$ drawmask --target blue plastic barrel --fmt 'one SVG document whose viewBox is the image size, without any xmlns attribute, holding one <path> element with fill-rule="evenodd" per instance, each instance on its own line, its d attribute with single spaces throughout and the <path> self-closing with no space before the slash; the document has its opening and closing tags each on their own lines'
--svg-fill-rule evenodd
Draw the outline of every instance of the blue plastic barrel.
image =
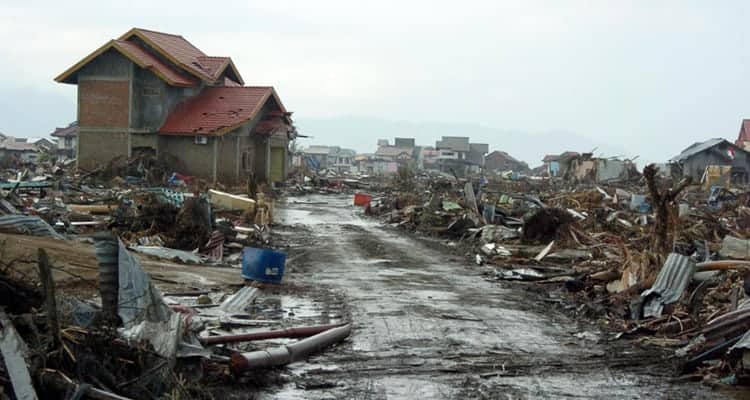
<svg viewBox="0 0 750 400">
<path fill-rule="evenodd" d="M 245 247 L 243 251 L 242 270 L 241 275 L 246 279 L 271 283 L 279 283 L 282 279 L 285 268 L 286 253 L 265 249 Z"/>
</svg>

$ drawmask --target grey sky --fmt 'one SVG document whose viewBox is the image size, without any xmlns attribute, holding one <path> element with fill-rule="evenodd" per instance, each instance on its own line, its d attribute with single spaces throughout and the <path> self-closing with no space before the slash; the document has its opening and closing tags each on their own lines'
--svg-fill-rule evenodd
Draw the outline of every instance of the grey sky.
<svg viewBox="0 0 750 400">
<path fill-rule="evenodd" d="M 303 128 L 306 121 L 329 120 L 348 115 L 420 123 L 473 124 L 515 132 L 519 142 L 525 142 L 533 165 L 545 137 L 563 131 L 651 160 L 664 160 L 695 141 L 716 137 L 736 138 L 741 118 L 750 116 L 750 64 L 746 25 L 750 3 L 741 1 L 454 1 L 240 1 L 232 2 L 150 1 L 104 2 L 98 1 L 10 2 L 2 0 L 0 20 L 0 102 L 0 132 L 22 136 L 41 136 L 75 118 L 75 87 L 53 83 L 53 77 L 99 46 L 135 26 L 181 34 L 209 54 L 231 56 L 248 84 L 274 85 Z M 330 142 L 338 135 L 361 151 L 373 149 L 375 138 L 369 134 L 358 137 L 356 123 L 346 131 L 323 137 Z M 502 149 L 502 143 L 485 130 L 478 138 Z"/>
</svg>

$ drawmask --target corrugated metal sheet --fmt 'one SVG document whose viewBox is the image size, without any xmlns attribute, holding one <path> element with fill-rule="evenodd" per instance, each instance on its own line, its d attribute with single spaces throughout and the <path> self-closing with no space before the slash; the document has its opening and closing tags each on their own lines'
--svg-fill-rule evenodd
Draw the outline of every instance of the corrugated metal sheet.
<svg viewBox="0 0 750 400">
<path fill-rule="evenodd" d="M 750 331 L 747 331 L 743 337 L 734 345 L 729 349 L 730 352 L 737 349 L 750 349 Z"/>
<path fill-rule="evenodd" d="M 14 233 L 38 236 L 47 236 L 62 240 L 65 238 L 58 233 L 46 222 L 37 216 L 31 216 L 10 214 L 12 215 L 8 215 L 0 216 L 0 232 Z"/>
<path fill-rule="evenodd" d="M 645 299 L 644 306 L 644 317 L 657 317 L 661 315 L 664 305 L 670 304 L 676 302 L 682 295 L 687 286 L 691 280 L 696 268 L 695 262 L 689 257 L 674 253 L 670 253 L 652 288 L 645 291 L 640 295 Z"/>
<path fill-rule="evenodd" d="M 671 159 L 670 162 L 676 162 L 683 161 L 692 156 L 699 153 L 709 149 L 723 142 L 726 142 L 730 144 L 726 139 L 720 138 L 714 138 L 703 142 L 699 142 L 695 143 L 684 150 L 678 155 Z"/>
<path fill-rule="evenodd" d="M 202 253 L 208 256 L 212 260 L 217 261 L 221 261 L 223 258 L 223 248 L 225 241 L 225 236 L 219 231 L 215 231 L 210 235 L 208 243 L 204 247 Z"/>
<path fill-rule="evenodd" d="M 241 289 L 234 294 L 223 301 L 220 306 L 220 310 L 230 314 L 237 313 L 243 313 L 247 307 L 259 294 L 259 289 L 254 287 L 246 286 Z"/>
<path fill-rule="evenodd" d="M 110 321 L 115 321 L 118 309 L 119 273 L 118 264 L 118 257 L 119 253 L 117 239 L 110 231 L 104 231 L 95 234 L 95 252 L 99 268 L 99 285 L 100 295 L 102 299 L 102 310 L 106 318 Z"/>
</svg>

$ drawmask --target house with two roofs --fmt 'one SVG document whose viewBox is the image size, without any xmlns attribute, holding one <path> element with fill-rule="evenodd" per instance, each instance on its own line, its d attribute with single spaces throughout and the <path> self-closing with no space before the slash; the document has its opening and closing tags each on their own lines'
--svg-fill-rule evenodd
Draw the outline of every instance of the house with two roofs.
<svg viewBox="0 0 750 400">
<path fill-rule="evenodd" d="M 179 35 L 134 28 L 115 39 L 109 40 L 56 77 L 56 82 L 77 85 L 78 96 L 77 163 L 80 168 L 90 170 L 119 156 L 130 157 L 141 152 L 152 153 L 166 161 L 177 172 L 223 183 L 241 183 L 252 173 L 258 182 L 279 182 L 285 180 L 288 162 L 288 144 L 296 135 L 291 117 L 274 88 L 269 86 L 247 86 L 231 58 L 210 56 Z"/>
</svg>

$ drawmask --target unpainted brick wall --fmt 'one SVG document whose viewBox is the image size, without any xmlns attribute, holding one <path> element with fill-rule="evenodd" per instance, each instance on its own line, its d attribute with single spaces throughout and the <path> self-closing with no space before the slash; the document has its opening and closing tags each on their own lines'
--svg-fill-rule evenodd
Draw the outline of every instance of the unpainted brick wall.
<svg viewBox="0 0 750 400">
<path fill-rule="evenodd" d="M 88 127 L 127 128 L 129 125 L 129 81 L 123 81 L 91 80 L 81 80 L 79 83 L 79 125 L 83 127 Z"/>
</svg>

